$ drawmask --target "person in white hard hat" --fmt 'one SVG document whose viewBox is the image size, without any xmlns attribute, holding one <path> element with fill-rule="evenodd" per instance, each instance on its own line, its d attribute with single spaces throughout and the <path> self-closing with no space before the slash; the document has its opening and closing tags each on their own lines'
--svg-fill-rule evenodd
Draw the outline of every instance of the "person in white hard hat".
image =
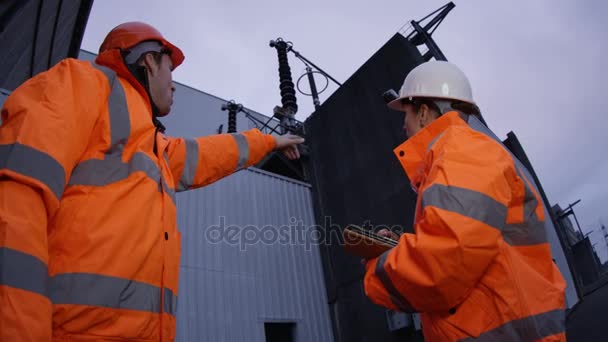
<svg viewBox="0 0 608 342">
<path fill-rule="evenodd" d="M 367 296 L 375 303 L 394 310 L 420 313 L 425 340 L 431 341 L 565 341 L 564 289 L 566 284 L 552 259 L 544 228 L 544 208 L 540 196 L 504 147 L 490 137 L 469 127 L 466 121 L 467 115 L 480 113 L 473 98 L 470 84 L 463 72 L 450 62 L 432 61 L 418 66 L 406 77 L 398 98 L 390 103 L 389 107 L 405 113 L 404 128 L 409 139 L 394 150 L 418 195 L 414 223 L 414 234 L 406 233 L 399 237 L 386 230 L 378 233 L 399 240 L 398 245 L 377 258 L 367 261 L 364 283 Z"/>
<path fill-rule="evenodd" d="M 413 135 L 420 129 L 442 114 L 455 110 L 465 114 L 480 114 L 479 109 L 473 99 L 471 86 L 463 72 L 451 63 L 440 61 L 432 61 L 421 65 L 409 73 L 400 91 L 399 97 L 388 104 L 389 108 L 407 113 L 404 122 L 404 131 L 408 137 Z"/>
</svg>

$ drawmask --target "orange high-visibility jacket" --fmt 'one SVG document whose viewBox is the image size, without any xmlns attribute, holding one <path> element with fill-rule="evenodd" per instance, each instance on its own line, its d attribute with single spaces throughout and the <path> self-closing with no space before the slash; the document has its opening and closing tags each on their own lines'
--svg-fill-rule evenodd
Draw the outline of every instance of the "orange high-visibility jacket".
<svg viewBox="0 0 608 342">
<path fill-rule="evenodd" d="M 151 106 L 144 89 L 127 70 L 117 50 L 102 53 L 95 63 L 66 59 L 50 70 L 29 80 L 11 94 L 3 107 L 0 131 L 0 341 L 169 341 L 174 340 L 180 254 L 180 234 L 176 226 L 175 193 L 208 184 L 259 161 L 275 147 L 275 139 L 256 130 L 191 139 L 172 138 L 156 132 L 152 119 Z"/>
<path fill-rule="evenodd" d="M 402 234 L 397 246 L 368 262 L 364 282 L 366 294 L 376 303 L 388 308 L 405 312 L 420 312 L 423 332 L 426 341 L 565 341 L 565 283 L 551 256 L 544 225 L 544 209 L 541 198 L 507 150 L 487 135 L 473 130 L 456 112 L 449 111 L 394 150 L 418 194 L 414 226 L 415 234 Z"/>
</svg>

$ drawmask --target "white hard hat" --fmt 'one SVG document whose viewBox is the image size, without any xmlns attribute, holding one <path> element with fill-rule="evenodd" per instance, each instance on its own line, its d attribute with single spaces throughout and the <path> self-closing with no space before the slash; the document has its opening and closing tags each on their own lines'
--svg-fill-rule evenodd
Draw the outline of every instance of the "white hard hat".
<svg viewBox="0 0 608 342">
<path fill-rule="evenodd" d="M 411 100 L 415 98 L 432 98 L 454 100 L 465 102 L 476 106 L 473 99 L 471 86 L 465 74 L 457 67 L 453 64 L 445 61 L 429 61 L 418 66 L 411 71 L 407 76 L 400 90 L 399 97 L 388 104 L 389 108 L 400 111 L 403 110 L 403 104 L 404 100 Z"/>
</svg>

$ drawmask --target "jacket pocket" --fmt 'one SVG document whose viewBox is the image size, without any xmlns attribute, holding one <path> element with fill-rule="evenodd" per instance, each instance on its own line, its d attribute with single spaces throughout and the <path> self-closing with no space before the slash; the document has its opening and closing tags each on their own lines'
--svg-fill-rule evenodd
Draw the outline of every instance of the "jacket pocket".
<svg viewBox="0 0 608 342">
<path fill-rule="evenodd" d="M 457 307 L 451 310 L 444 319 L 445 322 L 453 332 L 451 335 L 458 335 L 453 338 L 458 339 L 465 337 L 477 337 L 481 334 L 496 326 L 498 321 L 498 314 L 495 310 L 495 304 L 490 296 L 477 286 L 471 292 L 467 298 Z"/>
</svg>

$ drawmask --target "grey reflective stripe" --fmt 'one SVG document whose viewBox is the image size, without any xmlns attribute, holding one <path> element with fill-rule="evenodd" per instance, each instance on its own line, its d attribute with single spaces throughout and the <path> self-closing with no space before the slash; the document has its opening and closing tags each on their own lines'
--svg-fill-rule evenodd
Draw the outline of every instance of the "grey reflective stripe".
<svg viewBox="0 0 608 342">
<path fill-rule="evenodd" d="M 501 231 L 505 224 L 507 212 L 507 207 L 494 199 L 482 193 L 473 190 L 452 186 L 448 186 L 440 184 L 433 184 L 422 193 L 422 209 L 430 206 L 457 213 L 484 223 Z"/>
<path fill-rule="evenodd" d="M 555 310 L 512 321 L 489 331 L 482 333 L 478 338 L 470 337 L 459 341 L 463 342 L 485 342 L 508 341 L 536 341 L 554 335 L 565 332 L 565 312 L 562 310 Z"/>
<path fill-rule="evenodd" d="M 172 200 L 175 205 L 176 203 L 176 192 L 175 190 L 170 188 L 165 181 L 164 177 L 163 179 L 162 177 L 162 187 L 163 187 L 165 191 Z"/>
<path fill-rule="evenodd" d="M 125 309 L 150 312 L 159 313 L 161 308 L 160 302 L 161 298 L 161 292 L 160 288 L 152 285 L 132 280 L 96 274 L 84 273 L 65 273 L 53 276 L 50 280 L 50 296 L 53 304 L 62 304 L 96 306 L 117 309 Z"/>
<path fill-rule="evenodd" d="M 106 159 L 93 159 L 87 160 L 79 164 L 74 170 L 70 179 L 69 185 L 102 186 L 108 185 L 123 180 L 127 178 L 136 172 L 143 172 L 151 179 L 157 183 L 160 183 L 160 170 L 154 161 L 143 152 L 136 152 L 128 163 L 124 163 L 118 154 L 106 155 Z"/>
<path fill-rule="evenodd" d="M 517 173 L 524 185 L 525 190 L 523 210 L 523 223 L 512 223 L 506 225 L 503 234 L 505 241 L 511 245 L 519 246 L 539 244 L 548 242 L 545 226 L 544 222 L 539 220 L 536 214 L 536 209 L 538 205 L 538 201 L 534 193 L 528 185 L 527 180 L 517 165 L 516 168 Z"/>
<path fill-rule="evenodd" d="M 169 187 L 167 183 L 165 182 L 165 178 L 164 178 L 161 173 L 162 186 L 165 190 L 165 191 L 169 196 L 172 200 L 174 204 L 176 204 L 176 200 L 175 193 L 176 195 L 176 190 Z M 164 154 L 164 158 L 166 162 L 166 164 L 170 169 L 170 164 L 167 152 L 165 150 Z"/>
<path fill-rule="evenodd" d="M 403 297 L 395 287 L 385 270 L 385 264 L 388 254 L 390 250 L 383 253 L 379 258 L 377 262 L 375 270 L 375 274 L 382 283 L 387 291 L 392 302 L 400 311 L 405 312 L 416 312 L 412 305 L 411 305 L 407 299 Z"/>
<path fill-rule="evenodd" d="M 111 153 L 125 145 L 130 135 L 130 119 L 125 92 L 114 71 L 104 66 L 102 66 L 92 63 L 92 66 L 104 73 L 108 80 L 111 89 L 108 102 L 110 124 L 111 146 L 108 153 Z"/>
<path fill-rule="evenodd" d="M 65 186 L 65 171 L 62 165 L 52 157 L 46 153 L 25 145 L 17 143 L 0 145 L 0 169 L 7 169 L 20 174 L 37 180 L 46 185 L 56 197 L 58 201 L 61 199 Z"/>
<path fill-rule="evenodd" d="M 236 170 L 240 170 L 246 166 L 249 158 L 249 145 L 247 140 L 245 136 L 241 134 L 232 134 L 236 141 L 238 146 L 238 150 L 239 156 L 238 162 Z"/>
<path fill-rule="evenodd" d="M 547 243 L 548 241 L 545 228 L 545 223 L 542 221 L 531 221 L 513 224 L 506 224 L 503 230 L 503 238 L 509 245 L 516 246 L 523 246 Z"/>
<path fill-rule="evenodd" d="M 138 152 L 126 163 L 122 161 L 123 149 L 130 135 L 130 119 L 125 92 L 115 72 L 107 67 L 98 65 L 93 63 L 92 66 L 100 71 L 107 77 L 111 90 L 108 98 L 111 144 L 103 159 L 92 159 L 84 161 L 75 167 L 70 178 L 69 185 L 103 186 L 124 180 L 136 172 L 142 172 L 158 184 L 158 188 L 161 193 L 164 189 L 175 203 L 175 190 L 169 188 L 161 175 L 161 170 L 157 164 L 143 152 Z"/>
<path fill-rule="evenodd" d="M 465 120 L 469 126 L 470 127 L 474 130 L 485 135 L 499 143 L 500 146 L 502 146 L 508 151 L 504 146 L 499 138 L 476 117 L 473 115 L 467 115 L 466 120 Z"/>
<path fill-rule="evenodd" d="M 519 167 L 515 167 L 518 175 L 523 183 L 525 188 L 524 203 L 524 221 L 528 221 L 533 219 L 537 220 L 536 209 L 538 205 L 538 202 L 533 191 L 529 188 L 527 181 L 523 175 Z"/>
<path fill-rule="evenodd" d="M 171 290 L 167 288 L 164 288 L 163 307 L 163 312 L 169 313 L 170 314 L 174 316 L 176 316 L 177 310 L 177 296 L 175 296 Z"/>
<path fill-rule="evenodd" d="M 194 182 L 194 179 L 196 172 L 198 164 L 198 144 L 196 140 L 192 139 L 185 139 L 186 156 L 183 171 L 176 190 L 178 191 L 184 191 L 190 188 Z"/>
<path fill-rule="evenodd" d="M 31 255 L 6 247 L 0 247 L 0 285 L 8 286 L 14 288 L 36 293 L 43 296 L 47 297 L 48 272 L 47 265 L 39 259 Z"/>
<path fill-rule="evenodd" d="M 442 135 L 444 133 L 441 133 L 431 140 L 432 141 L 428 144 L 427 149 L 427 153 L 428 153 L 437 141 Z"/>
<path fill-rule="evenodd" d="M 165 191 L 175 204 L 175 190 L 170 188 L 163 178 L 161 178 L 161 173 L 158 167 L 152 159 L 143 152 L 136 152 L 128 163 L 123 162 L 120 156 L 116 154 L 106 155 L 106 159 L 93 159 L 87 160 L 79 164 L 74 170 L 70 179 L 69 186 L 106 186 L 126 179 L 137 172 L 142 172 L 150 179 L 156 183 L 159 192 Z"/>
<path fill-rule="evenodd" d="M 524 214 L 523 223 L 506 224 L 503 233 L 503 237 L 508 244 L 516 246 L 540 244 L 548 242 L 548 239 L 544 221 L 539 221 L 535 212 L 538 202 L 533 192 L 528 185 L 527 180 L 531 179 L 527 170 L 519 160 L 503 145 L 501 140 L 474 116 L 468 116 L 467 122 L 472 129 L 485 135 L 496 141 L 511 157 L 518 175 L 524 183 L 525 188 L 524 207 Z M 530 182 L 537 192 L 536 184 Z"/>
</svg>

